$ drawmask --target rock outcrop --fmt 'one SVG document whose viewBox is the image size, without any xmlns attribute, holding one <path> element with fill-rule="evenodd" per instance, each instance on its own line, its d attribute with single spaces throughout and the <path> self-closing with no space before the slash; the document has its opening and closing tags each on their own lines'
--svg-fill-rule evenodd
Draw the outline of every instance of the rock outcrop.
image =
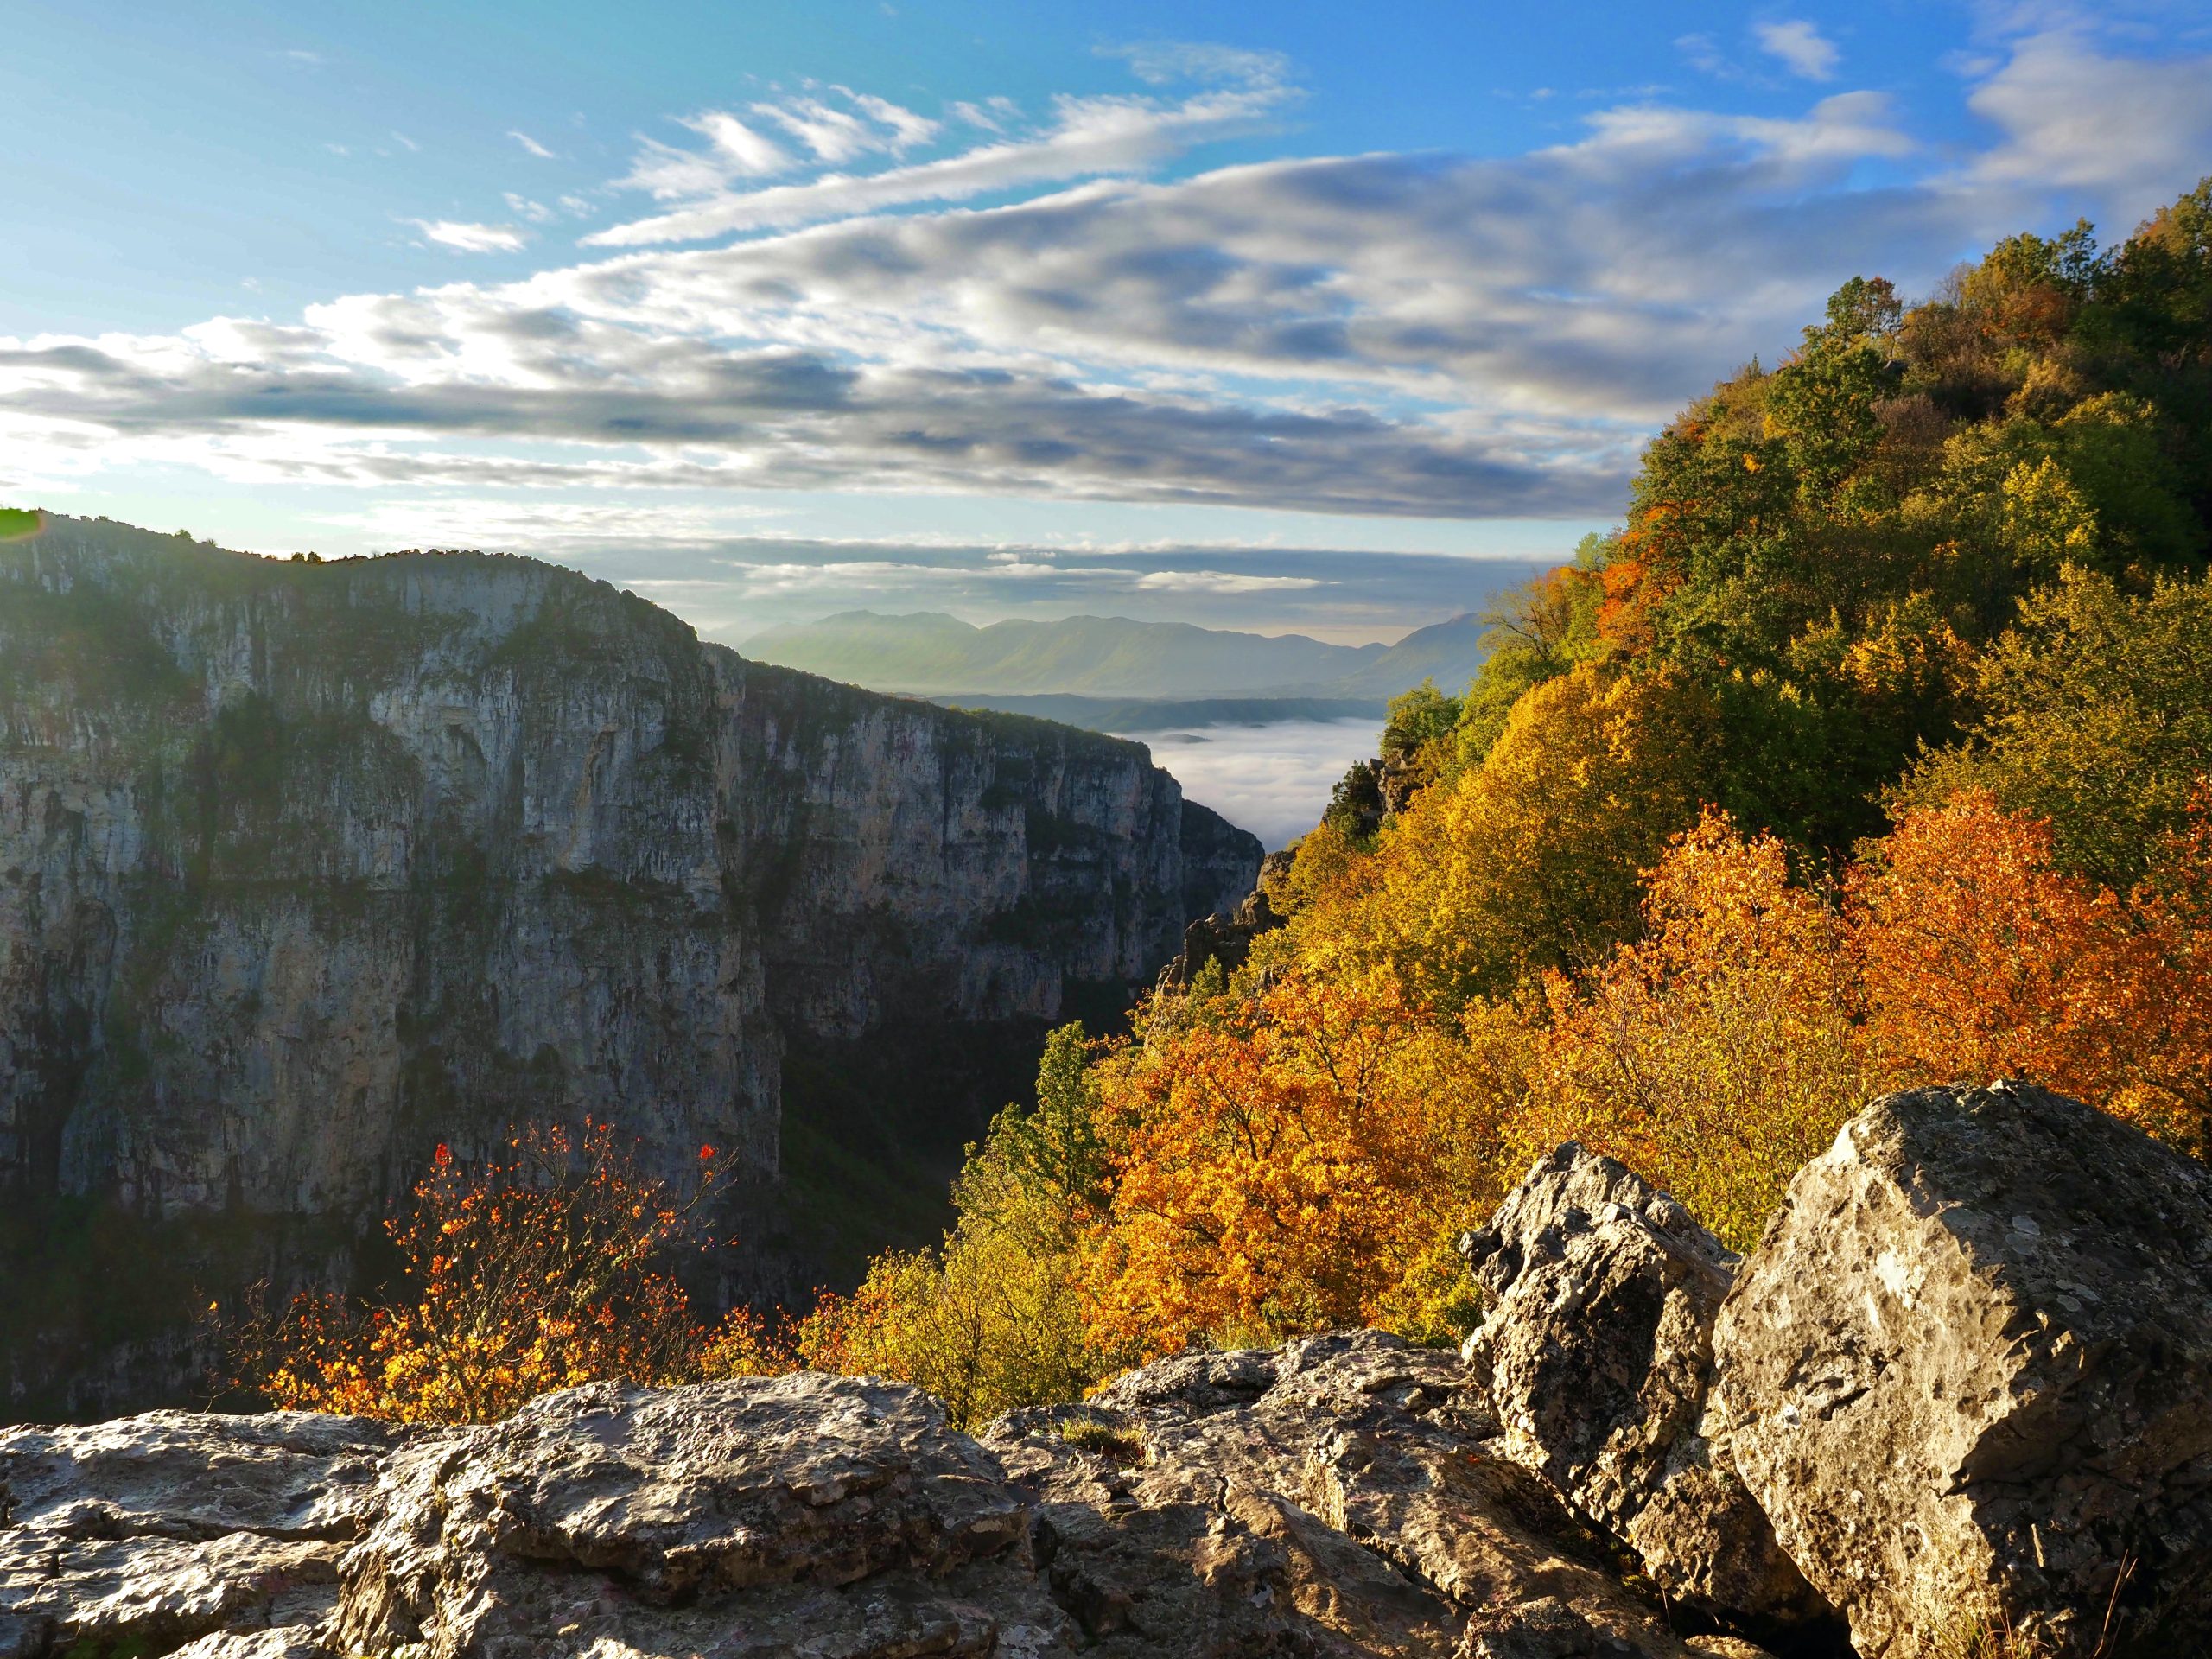
<svg viewBox="0 0 2212 1659">
<path fill-rule="evenodd" d="M 1127 1376 L 1089 1406 L 1016 1414 L 976 1440 L 948 1431 L 935 1404 L 900 1384 L 810 1375 L 652 1392 L 600 1384 L 544 1397 L 503 1425 L 396 1438 L 369 1486 L 358 1476 L 357 1425 L 333 1421 L 325 1449 L 346 1461 L 319 1505 L 307 1502 L 297 1470 L 267 1471 L 265 1443 L 296 1433 L 300 1419 L 143 1419 L 75 1434 L 195 1444 L 207 1465 L 164 1476 L 178 1492 L 240 1494 L 132 1510 L 126 1465 L 86 1458 L 61 1471 L 37 1430 L 0 1434 L 0 1481 L 36 1478 L 46 1494 L 0 1535 L 0 1655 L 48 1659 L 84 1638 L 206 1659 L 695 1655 L 716 1659 L 802 1654 L 869 1659 L 952 1655 L 1177 1659 L 1262 1654 L 1490 1659 L 1681 1659 L 1760 1652 L 1745 1643 L 1676 1637 L 1659 1605 L 1624 1587 L 1606 1548 L 1533 1475 L 1494 1454 L 1494 1425 L 1455 1357 L 1367 1333 L 1308 1339 L 1278 1351 L 1185 1356 Z M 206 1599 L 188 1619 L 154 1611 L 196 1594 L 163 1528 L 181 1516 L 204 1548 L 259 1548 L 284 1525 L 315 1549 L 317 1583 L 291 1598 Z M 141 1621 L 78 1597 L 43 1567 L 56 1507 L 144 1514 L 146 1525 L 113 1527 L 115 1559 L 137 1586 Z"/>
<path fill-rule="evenodd" d="M 1461 1659 L 1827 1659 L 1845 1649 L 1814 1588 L 1846 1615 L 1863 1659 L 1938 1659 L 2007 1632 L 2005 1652 L 2064 1659 L 2204 1652 L 2212 1625 L 2212 1174 L 2089 1109 L 2031 1088 L 1918 1091 L 1876 1103 L 1801 1173 L 1757 1253 L 1738 1265 L 1675 1204 L 1616 1164 L 1568 1146 L 1541 1161 L 1468 1249 L 1490 1303 L 1465 1357 L 1374 1332 L 1315 1336 L 1274 1351 L 1185 1353 L 1122 1376 L 1084 1404 L 1011 1413 L 971 1439 L 915 1389 L 880 1380 L 805 1374 L 654 1391 L 603 1383 L 550 1395 L 488 1427 L 397 1430 L 340 1419 L 157 1414 L 89 1428 L 0 1431 L 0 1659 L 182 1652 L 196 1659 L 701 1659 L 1262 1656 Z"/>
<path fill-rule="evenodd" d="M 2212 1648 L 2212 1173 L 2093 1109 L 2030 1086 L 2001 1084 L 1981 1090 L 1925 1090 L 1884 1098 L 1845 1127 L 1829 1151 L 1804 1167 L 1722 1308 L 1716 1331 L 1718 1435 L 1791 1557 L 1849 1620 L 1857 1648 L 1869 1658 L 1948 1653 L 1966 1626 L 1982 1620 L 2056 1655 L 2094 1653 L 2109 1614 L 2145 1608 L 2158 1615 L 2161 1653 Z"/>
<path fill-rule="evenodd" d="M 101 1209 L 100 1236 L 153 1228 L 131 1252 L 168 1297 L 341 1255 L 443 1141 L 467 1151 L 518 1118 L 611 1117 L 677 1166 L 706 1142 L 759 1182 L 773 1181 L 787 1150 L 835 1143 L 938 1185 L 990 1112 L 1021 1087 L 1043 1028 L 1088 999 L 1120 1001 L 1174 954 L 1189 919 L 1230 906 L 1252 886 L 1259 843 L 1189 801 L 1140 746 L 1014 716 L 968 715 L 747 663 L 639 599 L 533 560 L 423 554 L 318 564 L 270 562 L 103 522 L 58 519 L 0 550 L 0 1184 L 10 1205 L 58 1205 L 47 1243 Z M 19 1340 L 41 1317 L 0 1287 L 0 1416 L 146 1398 L 142 1367 L 114 1339 L 154 1329 L 157 1307 L 58 1347 Z M 817 1122 L 847 1063 L 879 1065 L 900 1079 L 896 1110 L 862 1126 Z M 78 1392 L 8 1405 L 10 1361 L 16 1392 L 66 1371 Z M 87 1272 L 86 1262 L 41 1261 L 43 1281 Z"/>
<path fill-rule="evenodd" d="M 1257 938 L 1284 925 L 1285 918 L 1274 908 L 1268 883 L 1287 874 L 1292 855 L 1280 850 L 1268 853 L 1261 862 L 1259 881 L 1230 913 L 1208 913 L 1192 921 L 1185 930 L 1182 949 L 1161 972 L 1156 988 L 1167 992 L 1185 989 L 1211 964 L 1217 964 L 1224 980 L 1246 964 Z"/>
<path fill-rule="evenodd" d="M 1776 1541 L 1765 1516 L 1698 1431 L 1712 1375 L 1713 1321 L 1732 1282 L 1738 1260 L 1681 1205 L 1620 1164 L 1569 1142 L 1538 1161 L 1482 1231 L 1462 1241 L 1462 1252 L 1485 1294 L 1485 1318 L 1464 1348 L 1473 1376 L 1500 1416 L 1504 1453 L 1539 1473 L 1586 1516 L 1634 1548 L 1654 1581 L 1671 1595 L 1730 1617 L 1783 1626 L 1808 1623 L 1829 1612 Z"/>
<path fill-rule="evenodd" d="M 340 1559 L 362 1530 L 378 1471 L 399 1437 L 385 1426 L 353 1419 L 292 1414 L 231 1417 L 165 1412 L 90 1427 L 0 1431 L 0 1656 L 29 1659 L 49 1654 L 164 1652 L 213 1633 L 259 1644 L 185 1650 L 278 1659 L 299 1630 L 326 1620 L 336 1602 Z M 265 1633 L 295 1626 L 291 1638 Z"/>
</svg>

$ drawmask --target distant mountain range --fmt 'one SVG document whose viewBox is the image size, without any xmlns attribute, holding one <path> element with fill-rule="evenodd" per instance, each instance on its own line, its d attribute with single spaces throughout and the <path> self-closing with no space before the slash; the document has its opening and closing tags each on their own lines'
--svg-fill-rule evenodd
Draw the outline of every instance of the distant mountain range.
<svg viewBox="0 0 2212 1659">
<path fill-rule="evenodd" d="M 741 643 L 743 655 L 876 690 L 970 702 L 1045 696 L 1117 700 L 1315 699 L 1370 706 L 1432 677 L 1446 691 L 1460 690 L 1482 664 L 1484 624 L 1470 613 L 1417 630 L 1395 645 L 1338 645 L 1298 635 L 1272 636 L 1118 618 L 1077 616 L 1053 621 L 1006 620 L 979 627 L 943 613 L 889 615 L 859 610 L 763 632 Z"/>
<path fill-rule="evenodd" d="M 994 694 L 969 693 L 930 699 L 950 707 L 1017 714 L 1109 734 L 1134 734 L 1219 726 L 1261 726 L 1287 721 L 1322 721 L 1356 718 L 1379 720 L 1387 713 L 1387 700 L 1380 697 L 1122 698 L 1062 694 Z"/>
</svg>

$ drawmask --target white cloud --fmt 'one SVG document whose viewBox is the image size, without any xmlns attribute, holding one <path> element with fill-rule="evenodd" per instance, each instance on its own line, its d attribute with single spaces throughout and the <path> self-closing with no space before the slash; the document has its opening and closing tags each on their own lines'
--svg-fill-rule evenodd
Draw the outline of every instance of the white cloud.
<svg viewBox="0 0 2212 1659">
<path fill-rule="evenodd" d="M 2004 140 L 1967 170 L 1971 182 L 2031 190 L 2057 186 L 2101 196 L 2114 229 L 2130 226 L 2212 168 L 2212 55 L 2153 60 L 2106 54 L 2076 30 L 2037 34 L 2017 43 L 2009 57 L 1972 89 L 1969 108 L 2002 130 Z"/>
<path fill-rule="evenodd" d="M 411 153 L 419 153 L 422 148 L 420 143 L 407 135 L 396 130 L 391 130 L 391 136 L 392 139 Z"/>
<path fill-rule="evenodd" d="M 857 117 L 815 99 L 800 99 L 780 105 L 754 104 L 753 112 L 782 127 L 822 161 L 834 164 L 849 161 L 880 147 L 875 137 Z"/>
<path fill-rule="evenodd" d="M 875 96 L 848 92 L 861 111 L 889 130 L 893 136 L 893 148 L 899 150 L 932 142 L 941 130 L 941 124 L 911 110 Z"/>
<path fill-rule="evenodd" d="M 1833 79 L 1841 57 L 1837 46 L 1822 35 L 1815 25 L 1802 19 L 1757 22 L 1752 33 L 1762 50 L 1781 61 L 1793 74 L 1821 82 Z"/>
<path fill-rule="evenodd" d="M 673 506 L 633 503 L 535 503 L 472 497 L 386 499 L 359 511 L 320 514 L 318 523 L 366 533 L 380 546 L 470 546 L 515 550 L 556 551 L 580 543 L 600 546 L 631 543 L 654 545 L 715 541 L 757 526 L 772 510 L 752 505 Z"/>
<path fill-rule="evenodd" d="M 791 158 L 773 141 L 754 130 L 732 114 L 716 111 L 696 116 L 685 123 L 709 138 L 722 163 L 722 176 L 732 172 L 743 175 L 766 175 L 783 171 L 791 165 Z"/>
<path fill-rule="evenodd" d="M 514 140 L 527 152 L 537 158 L 550 160 L 557 159 L 556 153 L 527 133 L 521 130 L 510 129 L 506 135 Z"/>
<path fill-rule="evenodd" d="M 1725 76 L 1731 73 L 1730 67 L 1711 35 L 1704 33 L 1691 33 L 1678 37 L 1674 43 L 1693 67 L 1708 74 Z"/>
<path fill-rule="evenodd" d="M 529 241 L 527 234 L 512 226 L 460 221 L 409 219 L 429 241 L 454 251 L 464 252 L 509 252 L 520 251 Z"/>
<path fill-rule="evenodd" d="M 1182 80 L 1238 83 L 1253 86 L 1286 84 L 1290 73 L 1289 60 L 1279 52 L 1235 48 L 1212 43 L 1169 41 L 1137 43 L 1102 48 L 1103 54 L 1125 59 L 1139 79 L 1158 86 Z"/>
<path fill-rule="evenodd" d="M 979 130 L 1001 134 L 1008 124 L 1019 118 L 1020 111 L 1012 99 L 997 95 L 980 104 L 968 101 L 957 102 L 949 106 L 949 112 L 954 118 Z"/>
<path fill-rule="evenodd" d="M 558 216 L 554 210 L 543 204 L 512 192 L 504 194 L 504 200 L 510 213 L 533 224 L 548 224 Z"/>
<path fill-rule="evenodd" d="M 1217 726 L 1192 732 L 1129 734 L 1149 747 L 1155 762 L 1173 772 L 1188 799 L 1205 804 L 1259 836 L 1268 849 L 1280 848 L 1312 829 L 1328 804 L 1332 788 L 1350 766 L 1375 753 L 1380 721 L 1370 717 L 1325 721 L 1281 721 L 1255 727 Z"/>
<path fill-rule="evenodd" d="M 1255 575 L 1211 570 L 1163 570 L 1146 573 L 1135 580 L 1139 589 L 1167 592 L 1191 592 L 1220 594 L 1240 594 L 1276 590 L 1302 590 L 1324 585 L 1318 578 Z"/>
</svg>

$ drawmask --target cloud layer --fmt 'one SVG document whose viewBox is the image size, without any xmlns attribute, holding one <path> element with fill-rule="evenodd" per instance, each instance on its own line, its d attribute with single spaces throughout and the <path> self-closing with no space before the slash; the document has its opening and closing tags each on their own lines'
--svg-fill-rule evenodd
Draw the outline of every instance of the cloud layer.
<svg viewBox="0 0 2212 1659">
<path fill-rule="evenodd" d="M 652 205 L 583 238 L 590 251 L 522 279 L 333 298 L 290 321 L 219 317 L 173 334 L 0 338 L 0 492 L 61 491 L 117 467 L 184 466 L 229 480 L 359 490 L 450 511 L 445 541 L 497 541 L 521 499 L 602 509 L 611 499 L 756 502 L 791 491 L 911 492 L 1450 518 L 1600 517 L 1617 512 L 1637 448 L 1656 422 L 1752 350 L 1783 350 L 1837 281 L 1864 270 L 1924 285 L 1964 252 L 2048 211 L 2054 187 L 2133 217 L 2190 183 L 2212 143 L 2212 61 L 2128 58 L 2063 31 L 2018 38 L 1964 89 L 1993 137 L 1977 155 L 1929 151 L 1878 92 L 1833 91 L 1780 118 L 1641 101 L 1600 110 L 1569 143 L 1503 158 L 1388 153 L 1259 162 L 1161 180 L 1157 170 L 1197 145 L 1266 130 L 1299 99 L 1287 66 L 1268 54 L 1167 44 L 1129 50 L 1130 93 L 1064 99 L 1035 117 L 1002 99 L 923 111 L 845 86 L 822 86 L 686 117 L 680 143 L 648 137 L 601 202 L 507 194 L 512 223 L 415 219 L 423 238 L 456 253 L 513 253 L 606 205 Z M 1806 24 L 1762 25 L 1760 47 L 1798 76 L 1828 80 L 1842 66 L 1834 45 Z M 1171 572 L 1189 592 L 1230 593 L 1249 572 Z"/>
</svg>

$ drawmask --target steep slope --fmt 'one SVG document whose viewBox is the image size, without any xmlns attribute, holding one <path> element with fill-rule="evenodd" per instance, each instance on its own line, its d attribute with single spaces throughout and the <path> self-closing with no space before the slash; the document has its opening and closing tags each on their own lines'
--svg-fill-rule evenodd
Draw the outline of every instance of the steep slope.
<svg viewBox="0 0 2212 1659">
<path fill-rule="evenodd" d="M 673 1165 L 711 1143 L 752 1179 L 751 1253 L 726 1267 L 743 1281 L 785 1285 L 927 1224 L 959 1145 L 1017 1084 L 1040 1029 L 1073 1007 L 1113 1003 L 1173 954 L 1189 917 L 1233 904 L 1256 871 L 1258 843 L 1191 803 L 1139 747 L 1016 717 L 968 715 L 746 663 L 645 602 L 546 564 L 480 555 L 410 556 L 328 564 L 276 563 L 106 523 L 61 519 L 0 550 L 0 1163 L 15 1237 L 10 1336 L 17 1391 L 161 1325 L 191 1287 L 338 1262 L 438 1141 L 481 1146 L 517 1117 L 610 1116 Z M 91 1291 L 127 1239 L 143 1257 L 114 1312 Z M 118 1360 L 112 1389 L 68 1403 L 143 1397 L 144 1366 Z M 910 1187 L 929 1198 L 889 1214 L 877 1198 Z M 69 1327 L 34 1358 L 25 1331 Z"/>
</svg>

